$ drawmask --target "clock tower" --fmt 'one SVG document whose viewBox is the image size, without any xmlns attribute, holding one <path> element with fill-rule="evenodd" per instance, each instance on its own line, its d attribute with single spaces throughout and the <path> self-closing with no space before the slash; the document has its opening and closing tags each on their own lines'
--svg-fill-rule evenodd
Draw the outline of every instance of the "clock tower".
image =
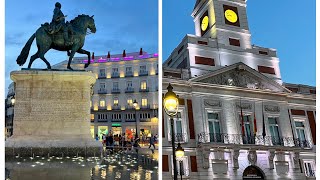
<svg viewBox="0 0 320 180">
<path fill-rule="evenodd" d="M 201 37 L 208 38 L 212 38 L 217 39 L 218 42 L 225 45 L 232 45 L 239 46 L 243 48 L 251 48 L 251 36 L 248 25 L 246 9 L 246 0 L 197 0 L 192 15 L 194 19 L 196 35 Z"/>
<path fill-rule="evenodd" d="M 174 50 L 163 65 L 164 67 L 182 69 L 188 69 L 190 73 L 190 77 L 198 77 L 217 70 L 240 62 L 281 84 L 282 82 L 279 64 L 276 49 L 253 45 L 251 43 L 251 34 L 249 30 L 246 7 L 247 9 L 247 0 L 197 0 L 191 14 L 194 20 L 195 26 L 195 35 L 187 34 L 186 36 Z"/>
</svg>

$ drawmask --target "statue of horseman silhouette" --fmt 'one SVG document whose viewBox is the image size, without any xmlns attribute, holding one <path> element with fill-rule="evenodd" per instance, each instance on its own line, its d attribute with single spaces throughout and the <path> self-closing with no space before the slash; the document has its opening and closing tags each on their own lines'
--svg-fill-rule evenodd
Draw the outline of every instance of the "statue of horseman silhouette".
<svg viewBox="0 0 320 180">
<path fill-rule="evenodd" d="M 47 66 L 47 69 L 51 69 L 51 66 L 44 56 L 47 51 L 51 49 L 62 51 L 67 51 L 69 58 L 67 67 L 69 70 L 73 70 L 70 65 L 73 58 L 76 52 L 82 54 L 88 55 L 88 61 L 85 65 L 84 68 L 88 67 L 90 63 L 90 52 L 81 48 L 84 46 L 85 36 L 88 34 L 87 29 L 89 29 L 92 33 L 96 32 L 95 22 L 94 21 L 93 16 L 83 15 L 79 15 L 74 19 L 69 22 L 65 22 L 65 16 L 61 10 L 61 5 L 58 1 L 55 6 L 53 18 L 51 23 L 46 23 L 42 25 L 37 30 L 30 38 L 25 45 L 17 59 L 17 64 L 21 66 L 24 65 L 28 57 L 31 46 L 35 38 L 37 44 L 38 50 L 35 54 L 31 56 L 28 66 L 28 68 L 31 68 L 33 61 L 39 58 L 45 62 Z"/>
</svg>

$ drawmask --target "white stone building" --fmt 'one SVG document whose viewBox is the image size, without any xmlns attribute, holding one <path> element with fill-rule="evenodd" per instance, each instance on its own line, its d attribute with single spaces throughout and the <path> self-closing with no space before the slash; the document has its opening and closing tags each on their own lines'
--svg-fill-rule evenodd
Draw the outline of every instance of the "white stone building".
<svg viewBox="0 0 320 180">
<path fill-rule="evenodd" d="M 11 136 L 13 132 L 13 127 L 14 109 L 14 104 L 11 99 L 15 96 L 14 84 L 13 82 L 9 85 L 8 89 L 8 93 L 7 96 L 5 100 L 5 137 L 7 138 Z"/>
<path fill-rule="evenodd" d="M 93 88 L 93 93 L 91 101 L 91 133 L 94 138 L 97 133 L 101 139 L 102 133 L 106 134 L 112 130 L 113 135 L 127 133 L 131 131 L 133 136 L 136 134 L 136 116 L 137 118 L 137 129 L 140 137 L 158 134 L 158 54 L 148 54 L 142 51 L 135 53 L 126 53 L 114 55 L 95 56 L 90 65 L 86 70 L 96 73 L 97 80 Z M 74 58 L 71 65 L 75 69 L 83 69 L 84 63 L 88 62 L 88 58 Z M 66 69 L 67 61 L 63 61 L 52 68 Z M 135 99 L 138 103 L 138 107 L 136 111 L 132 104 Z"/>
<path fill-rule="evenodd" d="M 187 35 L 163 64 L 163 93 L 167 92 L 166 88 L 170 82 L 173 87 L 173 91 L 179 95 L 179 110 L 175 120 L 176 141 L 181 143 L 185 151 L 185 156 L 182 160 L 183 178 L 192 179 L 308 179 L 315 178 L 315 138 L 316 88 L 311 86 L 290 84 L 282 82 L 276 50 L 257 46 L 251 45 L 251 35 L 248 26 L 245 0 L 198 0 L 191 15 L 194 19 L 196 35 Z M 164 115 L 163 122 L 163 179 L 172 179 L 173 173 L 173 165 L 169 116 Z M 178 174 L 180 167 L 177 162 Z"/>
</svg>

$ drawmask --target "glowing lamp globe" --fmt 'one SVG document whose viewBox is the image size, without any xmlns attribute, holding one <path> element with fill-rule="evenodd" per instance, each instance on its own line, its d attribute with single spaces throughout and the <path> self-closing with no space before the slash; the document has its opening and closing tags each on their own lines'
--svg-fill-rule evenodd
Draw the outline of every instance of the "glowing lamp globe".
<svg viewBox="0 0 320 180">
<path fill-rule="evenodd" d="M 176 150 L 176 157 L 182 159 L 180 158 L 184 157 L 184 149 L 182 148 L 180 143 L 178 143 L 178 146 Z"/>
<path fill-rule="evenodd" d="M 164 98 L 163 103 L 166 114 L 170 116 L 173 116 L 177 114 L 179 104 L 177 95 L 172 91 L 173 88 L 170 83 L 168 87 L 167 86 L 168 91 L 165 95 Z"/>
</svg>

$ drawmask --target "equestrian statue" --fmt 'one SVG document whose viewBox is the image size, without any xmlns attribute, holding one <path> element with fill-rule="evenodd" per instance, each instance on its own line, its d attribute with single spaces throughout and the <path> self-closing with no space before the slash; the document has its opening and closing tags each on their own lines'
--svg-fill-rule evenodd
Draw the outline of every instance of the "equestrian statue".
<svg viewBox="0 0 320 180">
<path fill-rule="evenodd" d="M 47 66 L 47 69 L 51 69 L 50 63 L 46 60 L 44 56 L 47 51 L 51 49 L 62 51 L 66 51 L 69 58 L 67 69 L 72 70 L 71 66 L 71 62 L 76 52 L 82 54 L 88 55 L 88 61 L 85 65 L 84 68 L 88 67 L 90 63 L 90 52 L 81 48 L 84 46 L 85 36 L 90 32 L 94 33 L 96 32 L 95 22 L 94 21 L 93 16 L 83 15 L 79 15 L 74 19 L 69 22 L 65 22 L 65 16 L 61 10 L 61 5 L 58 1 L 55 5 L 54 13 L 51 24 L 47 23 L 42 25 L 37 30 L 30 38 L 25 45 L 17 59 L 17 64 L 21 66 L 24 65 L 28 57 L 31 46 L 35 38 L 37 44 L 38 50 L 35 54 L 31 56 L 28 66 L 30 69 L 32 64 L 38 57 L 45 62 Z M 88 28 L 91 31 L 87 32 Z"/>
</svg>

